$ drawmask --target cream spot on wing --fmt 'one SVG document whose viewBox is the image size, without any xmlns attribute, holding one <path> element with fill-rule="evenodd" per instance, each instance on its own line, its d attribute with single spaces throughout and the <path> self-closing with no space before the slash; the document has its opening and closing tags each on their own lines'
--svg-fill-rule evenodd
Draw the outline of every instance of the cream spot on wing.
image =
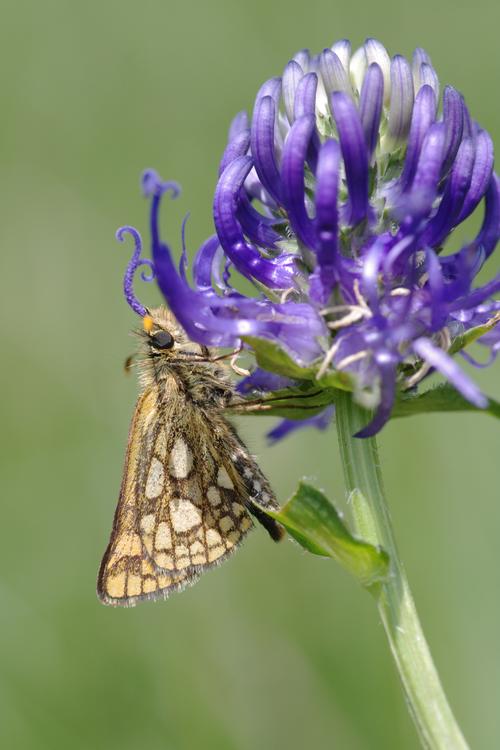
<svg viewBox="0 0 500 750">
<path fill-rule="evenodd" d="M 247 518 L 243 518 L 240 524 L 240 528 L 242 532 L 244 532 L 248 530 L 252 526 L 252 522 L 250 518 L 246 517 Z"/>
<path fill-rule="evenodd" d="M 125 580 L 126 576 L 125 571 L 114 576 L 109 576 L 106 582 L 106 589 L 109 596 L 115 598 L 120 598 L 124 596 L 125 592 Z"/>
<path fill-rule="evenodd" d="M 209 549 L 208 557 L 208 561 L 211 562 L 219 558 L 223 553 L 224 555 L 225 550 L 222 546 L 218 545 Z"/>
<path fill-rule="evenodd" d="M 157 531 L 155 537 L 155 548 L 158 550 L 165 550 L 171 548 L 171 536 L 170 529 L 167 523 L 163 521 L 159 523 Z"/>
<path fill-rule="evenodd" d="M 176 478 L 186 478 L 190 473 L 193 463 L 193 457 L 191 452 L 184 439 L 178 437 L 174 442 L 169 459 L 169 472 Z"/>
<path fill-rule="evenodd" d="M 216 487 L 212 486 L 210 486 L 207 492 L 207 497 L 211 505 L 216 506 L 220 504 L 221 500 L 220 494 Z"/>
<path fill-rule="evenodd" d="M 225 468 L 221 466 L 219 469 L 217 479 L 217 484 L 221 487 L 231 489 L 234 487 L 233 483 L 227 472 Z"/>
<path fill-rule="evenodd" d="M 219 523 L 221 530 L 225 533 L 229 531 L 234 525 L 234 523 L 231 517 L 229 516 L 224 516 L 224 517 L 220 519 Z"/>
<path fill-rule="evenodd" d="M 232 504 L 232 510 L 234 514 L 234 515 L 238 517 L 243 514 L 244 510 L 244 508 L 241 504 L 234 502 Z"/>
<path fill-rule="evenodd" d="M 199 553 L 201 554 L 192 555 L 191 559 L 191 563 L 194 565 L 201 565 L 207 562 L 207 557 L 206 559 L 205 553 Z"/>
<path fill-rule="evenodd" d="M 180 533 L 185 532 L 200 524 L 202 519 L 200 510 L 192 504 L 189 500 L 181 498 L 176 498 L 172 500 L 171 515 L 171 519 L 175 532 Z"/>
<path fill-rule="evenodd" d="M 146 497 L 149 499 L 157 498 L 162 492 L 164 483 L 164 472 L 162 463 L 155 457 L 153 457 L 150 467 L 147 479 L 145 491 Z"/>
<path fill-rule="evenodd" d="M 152 534 L 154 529 L 155 523 L 155 514 L 148 514 L 143 516 L 140 523 L 140 527 L 144 534 L 148 535 Z"/>
<path fill-rule="evenodd" d="M 171 570 L 175 569 L 173 558 L 169 555 L 163 552 L 162 553 L 156 554 L 154 559 L 157 566 L 164 569 Z"/>
<path fill-rule="evenodd" d="M 177 567 L 175 568 L 180 570 L 185 568 L 189 566 L 191 563 L 190 559 L 187 557 L 183 557 L 181 558 L 177 558 L 176 566 Z"/>
<path fill-rule="evenodd" d="M 131 556 L 137 556 L 141 554 L 142 550 L 141 541 L 139 535 L 135 533 L 126 533 L 118 538 L 114 551 L 113 549 L 113 556 L 119 557 L 124 555 Z"/>
<path fill-rule="evenodd" d="M 157 587 L 156 579 L 149 577 L 144 580 L 143 589 L 144 593 L 150 593 L 154 591 L 156 591 Z"/>
<path fill-rule="evenodd" d="M 188 556 L 189 552 L 188 548 L 186 545 L 182 544 L 178 544 L 175 549 L 176 556 L 180 557 L 183 556 Z"/>
<path fill-rule="evenodd" d="M 204 547 L 202 543 L 198 540 L 196 540 L 190 545 L 189 550 L 191 555 L 195 555 L 197 554 L 204 553 Z"/>
<path fill-rule="evenodd" d="M 127 596 L 137 596 L 141 594 L 141 577 L 134 575 L 129 575 L 127 583 Z"/>
<path fill-rule="evenodd" d="M 219 532 L 212 528 L 209 528 L 206 533 L 207 544 L 210 546 L 219 545 L 221 544 L 222 540 Z"/>
<path fill-rule="evenodd" d="M 236 529 L 235 529 L 228 534 L 227 539 L 232 545 L 236 544 L 239 540 L 241 535 L 240 536 L 240 532 Z"/>
<path fill-rule="evenodd" d="M 141 563 L 141 573 L 143 577 L 146 576 L 154 576 L 155 573 L 152 562 L 146 558 L 142 558 Z"/>
<path fill-rule="evenodd" d="M 164 460 L 166 456 L 166 434 L 164 429 L 160 429 L 158 436 L 156 441 L 155 450 L 159 457 Z"/>
</svg>

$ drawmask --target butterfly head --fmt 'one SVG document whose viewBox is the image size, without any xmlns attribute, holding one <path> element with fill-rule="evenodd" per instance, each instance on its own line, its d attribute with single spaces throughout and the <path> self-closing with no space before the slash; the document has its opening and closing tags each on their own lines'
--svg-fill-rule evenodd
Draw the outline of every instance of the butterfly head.
<svg viewBox="0 0 500 750">
<path fill-rule="evenodd" d="M 143 328 L 150 346 L 155 351 L 167 353 L 173 350 L 177 346 L 186 342 L 186 336 L 184 332 L 180 327 L 172 313 L 164 307 L 159 307 L 147 311 L 143 318 Z"/>
</svg>

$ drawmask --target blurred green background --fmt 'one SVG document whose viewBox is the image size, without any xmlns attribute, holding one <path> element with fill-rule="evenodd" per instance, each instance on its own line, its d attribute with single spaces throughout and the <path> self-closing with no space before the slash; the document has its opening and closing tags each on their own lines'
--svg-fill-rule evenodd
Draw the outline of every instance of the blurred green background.
<svg viewBox="0 0 500 750">
<path fill-rule="evenodd" d="M 137 322 L 122 298 L 121 278 L 131 250 L 115 243 L 114 229 L 129 222 L 146 232 L 146 204 L 138 192 L 139 173 L 148 165 L 183 183 L 183 198 L 167 207 L 166 234 L 178 250 L 182 215 L 189 210 L 188 245 L 193 250 L 211 230 L 211 202 L 218 162 L 232 114 L 251 105 L 260 82 L 280 72 L 294 51 L 307 46 L 317 51 L 346 35 L 358 46 L 368 34 L 380 38 L 392 54 L 425 46 L 443 81 L 462 90 L 475 116 L 500 144 L 498 36 L 500 8 L 496 0 L 338 3 L 329 0 L 177 3 L 162 0 L 4 2 L 0 32 L 0 140 L 2 349 L 0 611 L 0 746 L 14 750 L 36 748 L 186 750 L 196 748 L 245 750 L 313 747 L 345 750 L 414 749 L 417 744 L 372 600 L 334 564 L 307 555 L 290 542 L 275 548 L 262 533 L 255 533 L 235 558 L 188 591 L 165 602 L 126 610 L 101 607 L 94 593 L 97 568 L 108 538 L 119 486 L 127 431 L 137 384 L 123 375 L 122 363 L 134 346 L 127 333 Z M 396 422 L 385 429 L 381 441 L 386 482 L 399 542 L 430 644 L 454 709 L 473 748 L 499 748 L 500 658 L 500 592 L 498 571 L 500 426 L 488 417 L 452 415 Z M 302 433 L 269 450 L 262 439 L 268 420 L 245 420 L 240 429 L 284 501 L 302 476 L 310 477 L 340 503 L 344 498 L 334 431 Z M 498 369 L 476 375 L 489 393 L 499 398 Z M 154 288 L 141 285 L 142 300 L 153 302 Z"/>
</svg>

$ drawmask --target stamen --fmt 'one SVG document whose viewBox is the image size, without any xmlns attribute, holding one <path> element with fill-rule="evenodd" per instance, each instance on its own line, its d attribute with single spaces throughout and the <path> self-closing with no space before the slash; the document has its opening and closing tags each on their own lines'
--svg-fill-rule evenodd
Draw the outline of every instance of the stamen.
<svg viewBox="0 0 500 750">
<path fill-rule="evenodd" d="M 430 370 L 431 366 L 428 362 L 424 362 L 420 368 L 411 376 L 406 379 L 405 380 L 401 390 L 408 390 L 412 388 L 420 382 L 423 378 Z"/>
<path fill-rule="evenodd" d="M 140 234 L 134 227 L 128 226 L 123 226 L 116 233 L 117 241 L 124 242 L 127 234 L 131 235 L 134 239 L 135 247 L 134 252 L 127 266 L 123 281 L 123 287 L 126 301 L 135 312 L 143 318 L 146 314 L 146 308 L 139 302 L 134 293 L 133 288 L 133 281 L 136 270 L 142 266 L 147 266 L 150 270 L 150 274 L 141 273 L 141 279 L 148 282 L 154 280 L 154 267 L 152 261 L 145 258 L 141 258 L 142 246 L 142 242 Z"/>
<path fill-rule="evenodd" d="M 348 326 L 357 322 L 363 318 L 363 317 L 367 317 L 366 311 L 362 309 L 357 307 L 353 307 L 349 313 L 342 318 L 336 321 L 327 322 L 327 327 L 333 330 L 339 329 Z"/>
<path fill-rule="evenodd" d="M 336 364 L 336 369 L 340 370 L 348 366 L 353 363 L 362 359 L 369 355 L 369 350 L 363 350 L 355 354 L 346 357 Z"/>
<path fill-rule="evenodd" d="M 356 278 L 353 284 L 353 288 L 354 294 L 359 306 L 365 310 L 368 318 L 372 317 L 372 314 L 366 300 L 361 293 L 360 288 L 360 281 Z"/>
<path fill-rule="evenodd" d="M 432 365 L 425 361 L 424 361 L 421 367 L 411 376 L 405 379 L 402 389 L 407 390 L 412 388 L 419 383 L 432 368 Z M 440 347 L 446 352 L 449 350 L 452 342 L 449 330 L 446 326 L 437 335 Z"/>
<path fill-rule="evenodd" d="M 340 343 L 337 341 L 335 341 L 328 351 L 321 365 L 316 374 L 316 380 L 319 380 L 325 374 L 339 347 Z"/>
<path fill-rule="evenodd" d="M 282 296 L 281 294 L 280 304 L 284 304 L 287 300 L 290 295 L 291 294 L 297 290 L 293 287 L 291 287 L 282 292 Z"/>
<path fill-rule="evenodd" d="M 233 371 L 238 375 L 248 377 L 250 376 L 250 371 L 246 369 L 239 367 L 236 363 L 239 356 L 242 350 L 241 345 L 233 354 L 230 361 L 230 366 Z"/>
</svg>

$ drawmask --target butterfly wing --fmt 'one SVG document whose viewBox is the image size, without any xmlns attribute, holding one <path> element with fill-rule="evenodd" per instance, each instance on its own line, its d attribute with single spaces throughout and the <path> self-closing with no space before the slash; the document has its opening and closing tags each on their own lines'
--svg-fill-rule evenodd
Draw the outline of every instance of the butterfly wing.
<svg viewBox="0 0 500 750">
<path fill-rule="evenodd" d="M 142 599 L 164 598 L 171 593 L 195 582 L 203 571 L 221 562 L 235 550 L 253 524 L 247 509 L 243 480 L 238 481 L 238 472 L 231 464 L 231 459 L 227 452 L 233 435 L 232 428 L 216 412 L 208 414 L 182 395 L 162 402 L 157 387 L 145 391 L 138 401 L 131 425 L 123 480 L 110 541 L 102 562 L 98 580 L 98 596 L 106 604 L 132 606 Z"/>
<path fill-rule="evenodd" d="M 130 428 L 128 444 L 119 502 L 115 513 L 111 537 L 100 567 L 98 578 L 97 593 L 103 603 L 107 604 L 131 606 L 142 598 L 155 597 L 159 591 L 180 589 L 186 584 L 187 573 L 159 573 L 145 555 L 142 541 L 137 531 L 137 516 L 140 505 L 140 494 L 141 480 L 150 461 L 155 444 L 155 437 L 158 430 L 158 418 L 159 414 L 157 389 L 151 388 L 145 391 L 138 400 Z"/>
</svg>

